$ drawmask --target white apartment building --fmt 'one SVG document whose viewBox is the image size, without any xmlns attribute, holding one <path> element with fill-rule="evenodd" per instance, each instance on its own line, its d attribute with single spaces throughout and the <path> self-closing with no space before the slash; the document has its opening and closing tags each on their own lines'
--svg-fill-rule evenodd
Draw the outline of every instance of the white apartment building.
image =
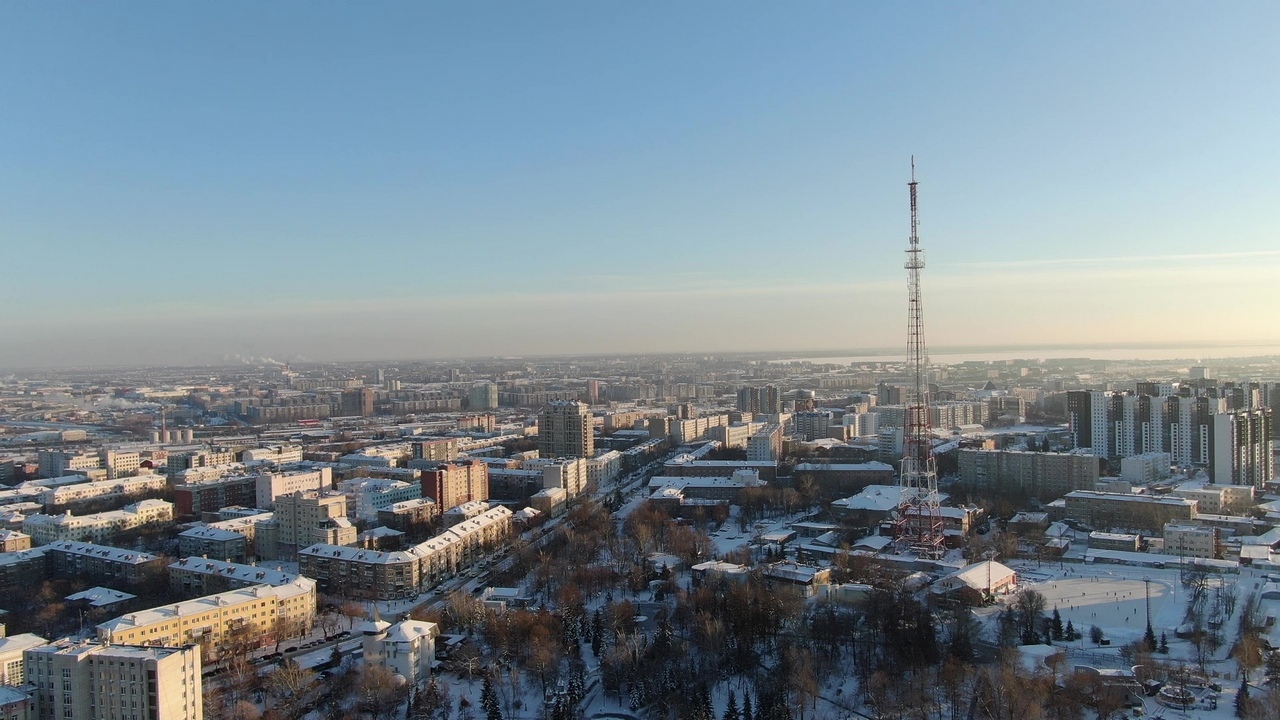
<svg viewBox="0 0 1280 720">
<path fill-rule="evenodd" d="M 1220 545 L 1218 528 L 1197 525 L 1169 523 L 1164 525 L 1163 531 L 1165 554 L 1183 557 L 1204 558 L 1217 558 Z"/>
<path fill-rule="evenodd" d="M 11 686 L 20 687 L 26 683 L 26 667 L 24 653 L 28 650 L 48 644 L 45 639 L 30 633 L 16 635 L 0 638 L 0 686 Z"/>
<path fill-rule="evenodd" d="M 279 465 L 302 462 L 303 456 L 303 447 L 299 445 L 286 444 L 247 449 L 241 452 L 240 461 L 244 463 L 271 462 Z"/>
<path fill-rule="evenodd" d="M 174 517 L 174 504 L 165 501 L 149 499 L 125 507 L 120 510 L 77 516 L 68 511 L 61 515 L 36 514 L 26 517 L 23 522 L 23 532 L 31 536 L 34 545 L 43 545 L 62 540 L 85 542 L 108 545 L 120 533 L 145 527 L 171 523 Z"/>
<path fill-rule="evenodd" d="M 781 457 L 783 446 L 783 433 L 781 424 L 772 423 L 763 425 L 757 432 L 748 438 L 747 445 L 747 459 L 751 462 L 776 462 Z"/>
<path fill-rule="evenodd" d="M 101 467 L 101 459 L 97 453 L 85 452 L 49 451 L 43 450 L 38 452 L 38 460 L 39 472 L 42 477 L 51 478 L 67 475 L 71 471 L 97 468 Z"/>
<path fill-rule="evenodd" d="M 563 488 L 571 499 L 583 491 L 588 481 L 587 460 L 583 458 L 562 457 L 553 459 L 542 458 L 525 461 L 522 465 L 522 469 L 540 470 L 543 474 L 543 488 L 557 487 Z"/>
<path fill-rule="evenodd" d="M 203 720 L 201 662 L 200 650 L 198 646 L 173 647 L 112 645 L 64 640 L 56 644 L 30 649 L 25 654 L 29 669 L 29 680 L 36 688 L 33 698 L 36 718 L 43 720 Z"/>
<path fill-rule="evenodd" d="M 155 474 L 133 477 L 50 487 L 41 494 L 41 502 L 47 506 L 67 505 L 101 499 L 121 499 L 141 495 L 147 492 L 162 490 L 167 487 L 168 482 L 166 476 Z"/>
<path fill-rule="evenodd" d="M 622 453 L 615 450 L 602 452 L 587 460 L 586 465 L 588 483 L 598 488 L 613 481 L 622 471 Z"/>
<path fill-rule="evenodd" d="M 400 502 L 422 498 L 422 485 L 418 483 L 411 483 L 394 480 L 377 478 L 353 478 L 339 484 L 339 490 L 347 496 L 347 513 L 350 518 L 376 522 L 378 511 Z"/>
<path fill-rule="evenodd" d="M 115 479 L 130 476 L 136 473 L 141 468 L 142 457 L 140 453 L 119 451 L 107 449 L 99 451 L 100 466 L 108 471 L 108 479 Z"/>
<path fill-rule="evenodd" d="M 301 471 L 266 473 L 259 475 L 256 480 L 257 507 L 266 510 L 274 509 L 275 498 L 301 491 L 329 490 L 332 486 L 332 468 L 325 467 L 312 471 Z"/>
<path fill-rule="evenodd" d="M 1121 478 L 1132 485 L 1144 485 L 1170 477 L 1171 471 L 1172 458 L 1169 453 L 1159 452 L 1153 452 L 1121 457 Z"/>
</svg>

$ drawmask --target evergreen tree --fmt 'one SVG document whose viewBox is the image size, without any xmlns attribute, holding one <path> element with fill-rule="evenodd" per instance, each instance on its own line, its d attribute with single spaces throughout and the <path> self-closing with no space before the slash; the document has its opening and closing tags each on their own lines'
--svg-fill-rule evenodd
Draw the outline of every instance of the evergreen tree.
<svg viewBox="0 0 1280 720">
<path fill-rule="evenodd" d="M 1247 681 L 1242 681 L 1236 696 L 1235 705 L 1235 713 L 1237 717 L 1245 718 L 1245 712 L 1246 708 L 1250 702 L 1249 695 L 1249 687 Z"/>
<path fill-rule="evenodd" d="M 744 693 L 741 716 L 742 720 L 754 720 L 751 696 L 749 692 Z"/>
<path fill-rule="evenodd" d="M 498 698 L 492 684 L 490 677 L 486 675 L 482 686 L 481 705 L 485 715 L 485 720 L 503 720 L 503 718 Z"/>
<path fill-rule="evenodd" d="M 1053 640 L 1061 641 L 1067 639 L 1064 634 L 1064 629 L 1062 619 L 1059 610 L 1055 607 L 1052 614 L 1051 625 L 1051 635 Z"/>
<path fill-rule="evenodd" d="M 1159 644 L 1157 649 L 1160 654 L 1169 654 L 1169 647 L 1166 633 L 1163 631 L 1161 632 Z"/>
<path fill-rule="evenodd" d="M 1079 638 L 1070 619 L 1068 618 L 1064 632 L 1067 641 L 1073 641 Z"/>
<path fill-rule="evenodd" d="M 1144 644 L 1144 649 L 1149 653 L 1155 652 L 1157 648 L 1157 641 L 1152 626 L 1148 623 L 1145 630 L 1143 642 Z"/>
<path fill-rule="evenodd" d="M 722 720 L 740 720 L 739 711 L 736 696 L 734 692 L 730 690 L 726 708 L 724 715 L 722 716 Z"/>
</svg>

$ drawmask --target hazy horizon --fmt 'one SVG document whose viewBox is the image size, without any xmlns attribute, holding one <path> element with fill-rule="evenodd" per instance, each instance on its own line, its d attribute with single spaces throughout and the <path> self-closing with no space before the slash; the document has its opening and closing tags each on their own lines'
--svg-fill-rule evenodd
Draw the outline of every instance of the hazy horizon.
<svg viewBox="0 0 1280 720">
<path fill-rule="evenodd" d="M 230 356 L 359 359 L 755 352 L 807 353 L 904 346 L 908 162 L 916 155 L 920 182 L 926 330 L 930 347 L 1263 346 L 1279 342 L 1270 313 L 1280 302 L 1280 153 L 1275 120 L 1280 114 L 1280 49 L 1272 36 L 1280 6 L 1248 2 L 1205 10 L 1195 3 L 1042 5 L 706 4 L 271 5 L 224 3 L 213 6 L 12 5 L 0 8 L 0 81 L 9 101 L 0 127 L 0 238 L 8 281 L 0 285 L 0 368 L 208 364 Z"/>
</svg>

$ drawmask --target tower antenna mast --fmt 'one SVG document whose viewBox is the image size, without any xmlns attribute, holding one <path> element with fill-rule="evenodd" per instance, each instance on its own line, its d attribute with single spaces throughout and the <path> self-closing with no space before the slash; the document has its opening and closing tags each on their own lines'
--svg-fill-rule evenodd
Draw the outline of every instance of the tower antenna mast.
<svg viewBox="0 0 1280 720">
<path fill-rule="evenodd" d="M 910 201 L 910 235 L 904 267 L 908 272 L 908 311 L 907 360 L 910 383 L 906 405 L 903 450 L 899 479 L 901 494 L 898 535 L 915 553 L 934 558 L 941 556 L 943 549 L 943 527 L 939 504 L 936 461 L 933 451 L 929 412 L 928 359 L 924 333 L 921 285 L 921 272 L 925 265 L 925 257 L 919 241 L 918 190 L 913 156 L 911 162 L 911 180 L 908 185 Z"/>
</svg>

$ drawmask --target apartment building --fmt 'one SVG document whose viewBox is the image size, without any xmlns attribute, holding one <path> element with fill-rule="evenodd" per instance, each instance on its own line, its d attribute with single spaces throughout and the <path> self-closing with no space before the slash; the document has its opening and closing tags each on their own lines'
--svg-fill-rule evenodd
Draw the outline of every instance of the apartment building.
<svg viewBox="0 0 1280 720">
<path fill-rule="evenodd" d="M 429 497 L 409 500 L 395 503 L 387 507 L 378 510 L 377 519 L 379 525 L 397 530 L 404 531 L 416 525 L 424 525 L 433 521 L 439 514 L 438 505 Z"/>
<path fill-rule="evenodd" d="M 203 720 L 201 650 L 193 645 L 175 647 L 103 644 L 65 640 L 55 644 L 29 649 L 24 654 L 29 670 L 28 678 L 35 688 L 33 702 L 36 720 L 72 720 L 83 718 L 94 720 Z"/>
<path fill-rule="evenodd" d="M 75 470 L 102 468 L 100 455 L 96 452 L 41 450 L 37 456 L 40 477 L 53 478 L 64 476 Z"/>
<path fill-rule="evenodd" d="M 192 644 L 202 645 L 213 659 L 233 631 L 254 646 L 263 646 L 273 641 L 276 624 L 282 621 L 309 629 L 313 626 L 316 612 L 316 582 L 306 577 L 299 577 L 286 584 L 277 586 L 260 584 L 132 613 L 98 624 L 97 629 L 98 640 L 115 644 L 155 644 L 165 646 Z"/>
<path fill-rule="evenodd" d="M 71 506 L 97 500 L 123 500 L 162 490 L 168 486 L 168 479 L 163 475 L 150 474 L 134 477 L 54 486 L 44 490 L 40 500 L 47 508 Z"/>
<path fill-rule="evenodd" d="M 356 544 L 357 530 L 347 517 L 347 497 L 337 492 L 298 491 L 292 494 L 276 497 L 274 518 L 265 525 L 274 529 L 277 555 L 281 560 L 296 561 L 299 549 L 318 543 L 324 543 L 344 546 Z M 267 528 L 259 527 L 259 533 Z"/>
<path fill-rule="evenodd" d="M 348 497 L 347 509 L 349 518 L 376 522 L 379 511 L 399 502 L 420 499 L 422 495 L 422 486 L 420 482 L 410 483 L 390 479 L 372 478 L 354 478 L 339 483 L 338 490 Z"/>
<path fill-rule="evenodd" d="M 77 516 L 68 511 L 61 515 L 36 514 L 26 517 L 23 523 L 23 532 L 30 535 L 34 544 L 43 545 L 62 540 L 108 544 L 120 533 L 161 526 L 172 522 L 174 518 L 174 504 L 152 499 L 126 506 L 120 510 Z"/>
<path fill-rule="evenodd" d="M 1175 523 L 1168 523 L 1163 526 L 1164 554 L 1185 557 L 1212 559 L 1221 559 L 1223 550 L 1219 528 L 1195 524 Z"/>
<path fill-rule="evenodd" d="M 547 404 L 538 414 L 539 444 L 539 455 L 543 458 L 567 457 L 591 457 L 594 453 L 594 427 L 589 405 L 574 401 L 555 401 Z"/>
<path fill-rule="evenodd" d="M 747 439 L 747 461 L 775 464 L 780 459 L 783 449 L 783 440 L 782 425 L 774 423 L 760 425 L 758 430 Z"/>
<path fill-rule="evenodd" d="M 26 667 L 24 654 L 27 650 L 49 644 L 44 638 L 28 633 L 16 635 L 0 637 L 0 686 L 7 686 L 20 687 L 26 684 Z"/>
<path fill-rule="evenodd" d="M 273 509 L 276 498 L 284 495 L 291 495 L 300 491 L 324 491 L 332 488 L 332 468 L 323 467 L 316 470 L 310 470 L 264 473 L 257 476 L 255 480 L 256 502 L 255 507 L 266 510 Z"/>
<path fill-rule="evenodd" d="M 56 541 L 45 546 L 47 567 L 53 576 L 84 579 L 114 587 L 131 586 L 153 579 L 163 570 L 161 557 L 148 553 L 82 542 Z"/>
<path fill-rule="evenodd" d="M 454 526 L 426 541 L 402 551 L 386 552 L 319 544 L 301 550 L 298 554 L 301 574 L 315 579 L 320 591 L 347 597 L 376 600 L 411 598 L 486 556 L 510 536 L 512 525 L 512 511 L 500 505 Z"/>
<path fill-rule="evenodd" d="M 420 687 L 430 678 L 431 666 L 435 658 L 435 639 L 439 634 L 439 628 L 435 623 L 412 620 L 404 620 L 392 626 L 376 618 L 376 614 L 374 619 L 363 624 L 363 658 L 366 665 L 384 667 L 394 675 L 405 679 L 408 687 L 415 688 Z"/>
<path fill-rule="evenodd" d="M 621 452 L 614 450 L 602 452 L 593 457 L 586 460 L 587 484 L 593 487 L 599 487 L 611 482 L 621 474 L 623 467 L 623 456 Z"/>
<path fill-rule="evenodd" d="M 583 492 L 587 487 L 589 475 L 587 459 L 581 458 L 562 458 L 551 459 L 540 458 L 526 461 L 522 464 L 522 469 L 540 471 L 543 476 L 542 488 L 560 488 L 564 489 L 569 498 L 574 498 Z"/>
<path fill-rule="evenodd" d="M 1093 490 L 1099 479 L 1099 463 L 1097 458 L 1089 454 L 983 450 L 962 449 L 957 455 L 961 481 L 967 486 L 978 491 L 1009 492 L 1023 493 L 1043 499 L 1053 499 L 1077 490 Z"/>
<path fill-rule="evenodd" d="M 433 499 L 439 509 L 443 511 L 462 503 L 479 500 L 486 500 L 490 497 L 489 490 L 489 472 L 487 463 L 474 460 L 439 464 L 431 469 L 423 469 L 421 477 L 421 496 Z"/>
<path fill-rule="evenodd" d="M 1144 530 L 1151 533 L 1160 532 L 1166 523 L 1189 523 L 1196 516 L 1197 502 L 1185 498 L 1169 496 L 1155 496 L 1125 493 L 1107 493 L 1091 491 L 1075 491 L 1065 495 L 1062 499 L 1049 505 L 1050 512 L 1060 512 L 1067 518 L 1106 530 L 1117 528 Z"/>
<path fill-rule="evenodd" d="M 458 439 L 452 438 L 440 438 L 410 443 L 411 460 L 408 466 L 412 468 L 421 469 L 439 463 L 453 462 L 458 459 L 459 447 Z M 413 461 L 421 461 L 422 465 L 415 465 Z"/>
<path fill-rule="evenodd" d="M 244 562 L 252 553 L 252 545 L 246 535 L 218 528 L 200 526 L 181 532 L 178 537 L 180 557 L 210 557 L 235 562 Z"/>
<path fill-rule="evenodd" d="M 294 582 L 299 575 L 264 566 L 250 565 L 213 559 L 189 557 L 174 562 L 168 566 L 170 591 L 182 597 L 201 596 L 260 585 L 281 586 Z"/>
<path fill-rule="evenodd" d="M 875 461 L 864 463 L 798 463 L 793 470 L 793 477 L 798 480 L 804 477 L 812 479 L 826 496 L 833 497 L 844 497 L 858 492 L 864 488 L 873 485 L 888 485 L 893 483 L 894 470 L 891 465 Z"/>
</svg>

